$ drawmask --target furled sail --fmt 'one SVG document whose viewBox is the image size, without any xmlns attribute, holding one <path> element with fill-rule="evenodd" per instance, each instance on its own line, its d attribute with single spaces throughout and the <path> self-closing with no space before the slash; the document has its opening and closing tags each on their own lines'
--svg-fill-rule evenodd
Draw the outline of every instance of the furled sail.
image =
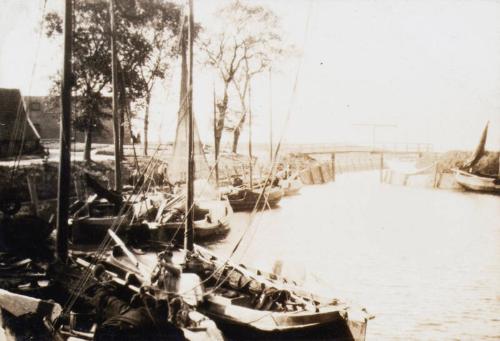
<svg viewBox="0 0 500 341">
<path fill-rule="evenodd" d="M 168 173 L 169 179 L 171 183 L 180 182 L 185 182 L 187 178 L 187 155 L 188 133 L 187 115 L 181 114 L 178 119 L 175 141 L 171 161 L 169 162 Z M 196 122 L 193 117 L 194 123 L 193 125 L 194 129 L 194 148 L 195 170 L 195 179 L 208 179 L 210 176 L 210 172 L 208 164 L 199 135 Z"/>
<path fill-rule="evenodd" d="M 484 154 L 485 150 L 485 146 L 487 138 L 488 129 L 489 123 L 489 121 L 488 121 L 482 133 L 479 143 L 471 157 L 463 166 L 462 168 L 464 169 L 468 169 L 472 167 L 477 164 L 477 163 L 481 158 Z"/>
<path fill-rule="evenodd" d="M 181 83 L 179 103 L 179 108 L 177 122 L 176 135 L 172 157 L 169 163 L 168 172 L 169 181 L 172 183 L 179 182 L 186 182 L 187 178 L 188 146 L 189 136 L 188 97 L 190 90 L 193 97 L 192 89 L 189 89 L 188 78 L 188 61 L 186 52 L 188 43 L 187 26 L 181 32 L 180 48 L 181 46 Z M 200 138 L 195 118 L 193 117 L 193 154 L 195 164 L 194 169 L 194 179 L 210 179 L 210 171 Z M 186 24 L 188 20 L 186 17 L 184 21 Z M 192 59 L 190 65 L 192 70 Z"/>
</svg>

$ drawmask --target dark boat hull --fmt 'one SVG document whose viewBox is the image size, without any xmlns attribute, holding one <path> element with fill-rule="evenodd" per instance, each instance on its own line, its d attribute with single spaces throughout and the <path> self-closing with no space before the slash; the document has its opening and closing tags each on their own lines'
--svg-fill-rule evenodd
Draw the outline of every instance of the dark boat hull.
<svg viewBox="0 0 500 341">
<path fill-rule="evenodd" d="M 235 194 L 229 194 L 228 197 L 231 206 L 235 212 L 244 211 L 252 211 L 256 206 L 258 210 L 266 207 L 266 201 L 272 208 L 278 205 L 282 198 L 284 194 L 282 189 L 278 188 L 272 188 L 264 195 L 260 196 L 260 190 L 242 189 L 239 193 Z"/>
<path fill-rule="evenodd" d="M 340 318 L 336 321 L 327 325 L 317 325 L 309 327 L 285 331 L 264 331 L 258 330 L 249 326 L 245 326 L 228 321 L 206 311 L 205 314 L 214 320 L 223 333 L 227 340 L 241 341 L 250 340 L 286 341 L 295 340 L 309 341 L 310 340 L 324 340 L 347 341 L 364 341 L 366 337 L 366 333 L 367 321 L 353 321 Z"/>
<path fill-rule="evenodd" d="M 203 221 L 194 222 L 194 226 L 193 229 L 195 242 L 203 242 L 217 240 L 226 237 L 230 229 L 229 221 L 227 220 L 214 223 L 209 223 L 203 220 Z M 173 223 L 168 223 L 157 228 L 157 230 L 152 232 L 151 239 L 166 242 L 170 242 L 172 238 L 176 239 L 178 241 L 184 238 L 184 222 L 175 222 Z"/>
</svg>

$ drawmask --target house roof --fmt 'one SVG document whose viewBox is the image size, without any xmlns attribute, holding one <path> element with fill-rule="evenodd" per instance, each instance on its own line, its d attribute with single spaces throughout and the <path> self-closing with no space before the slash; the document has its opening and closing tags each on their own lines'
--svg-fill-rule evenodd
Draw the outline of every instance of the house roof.
<svg viewBox="0 0 500 341">
<path fill-rule="evenodd" d="M 12 139 L 12 138 L 21 139 L 23 136 L 16 136 L 21 134 L 15 134 L 15 131 L 21 127 L 19 124 L 23 124 L 25 127 L 24 139 L 30 140 L 39 139 L 40 137 L 36 129 L 31 121 L 27 116 L 23 100 L 19 89 L 10 89 L 0 88 L 0 140 L 5 141 Z"/>
</svg>

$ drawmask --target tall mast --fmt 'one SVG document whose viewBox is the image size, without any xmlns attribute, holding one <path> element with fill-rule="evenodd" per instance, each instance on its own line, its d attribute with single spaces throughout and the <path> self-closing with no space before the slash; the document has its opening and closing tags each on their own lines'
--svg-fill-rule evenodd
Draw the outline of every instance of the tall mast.
<svg viewBox="0 0 500 341">
<path fill-rule="evenodd" d="M 248 99 L 249 103 L 248 102 L 248 107 L 249 121 L 248 119 L 249 125 L 249 141 L 248 145 L 249 151 L 249 167 L 250 185 L 250 189 L 253 189 L 253 183 L 252 154 L 252 122 L 251 101 L 251 85 L 249 85 L 249 91 L 248 95 L 249 95 Z"/>
<path fill-rule="evenodd" d="M 111 50 L 112 82 L 113 93 L 112 102 L 113 128 L 115 160 L 115 174 L 114 181 L 115 185 L 114 187 L 115 191 L 120 192 L 122 188 L 121 173 L 121 159 L 120 136 L 121 117 L 118 112 L 118 96 L 117 91 L 118 87 L 117 82 L 117 69 L 116 48 L 116 44 L 115 37 L 116 39 L 114 8 L 114 0 L 109 0 L 109 4 L 111 33 Z"/>
<path fill-rule="evenodd" d="M 215 84 L 214 82 L 213 95 L 213 121 L 214 137 L 216 136 L 217 130 L 217 121 L 216 102 Z M 216 153 L 214 153 L 215 159 L 215 163 L 214 165 L 215 171 L 216 185 L 218 188 L 219 184 L 219 177 L 218 158 Z"/>
<path fill-rule="evenodd" d="M 269 121 L 270 131 L 269 129 L 270 149 L 270 161 L 272 165 L 273 159 L 273 125 L 272 104 L 272 70 L 270 66 L 269 71 L 269 85 L 270 89 L 269 98 L 269 112 L 270 116 Z"/>
<path fill-rule="evenodd" d="M 193 228 L 194 210 L 193 206 L 194 198 L 194 190 L 193 186 L 194 178 L 194 166 L 193 129 L 193 112 L 192 108 L 193 88 L 193 37 L 194 26 L 193 13 L 193 0 L 188 0 L 189 6 L 188 37 L 188 54 L 189 62 L 188 67 L 187 98 L 187 109 L 188 131 L 188 153 L 187 176 L 187 185 L 186 212 L 187 215 L 186 220 L 184 242 L 184 248 L 188 251 L 193 251 L 194 245 L 194 233 Z"/>
<path fill-rule="evenodd" d="M 71 143 L 71 92 L 72 82 L 71 78 L 72 32 L 72 0 L 65 0 L 64 36 L 63 78 L 61 85 L 61 106 L 60 141 L 60 154 L 59 163 L 58 186 L 57 216 L 56 227 L 56 248 L 57 256 L 62 262 L 66 262 L 68 254 L 68 220 L 69 200 L 71 173 L 71 157 L 70 153 Z"/>
</svg>

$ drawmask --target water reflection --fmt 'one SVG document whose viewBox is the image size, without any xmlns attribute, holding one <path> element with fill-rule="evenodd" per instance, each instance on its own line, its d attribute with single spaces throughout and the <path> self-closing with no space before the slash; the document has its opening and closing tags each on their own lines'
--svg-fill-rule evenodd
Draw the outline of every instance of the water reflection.
<svg viewBox="0 0 500 341">
<path fill-rule="evenodd" d="M 439 190 L 382 185 L 377 172 L 340 175 L 335 183 L 303 187 L 301 195 L 284 199 L 278 209 L 264 212 L 255 219 L 253 227 L 246 232 L 246 236 L 234 259 L 271 271 L 277 260 L 283 261 L 283 272 L 331 295 L 348 298 L 367 307 L 376 317 L 368 326 L 368 340 L 451 340 L 500 339 L 500 241 L 500 200 L 495 196 Z M 210 247 L 223 255 L 228 255 L 246 228 L 250 217 L 248 213 L 239 213 L 234 216 L 231 232 L 224 242 Z"/>
</svg>

